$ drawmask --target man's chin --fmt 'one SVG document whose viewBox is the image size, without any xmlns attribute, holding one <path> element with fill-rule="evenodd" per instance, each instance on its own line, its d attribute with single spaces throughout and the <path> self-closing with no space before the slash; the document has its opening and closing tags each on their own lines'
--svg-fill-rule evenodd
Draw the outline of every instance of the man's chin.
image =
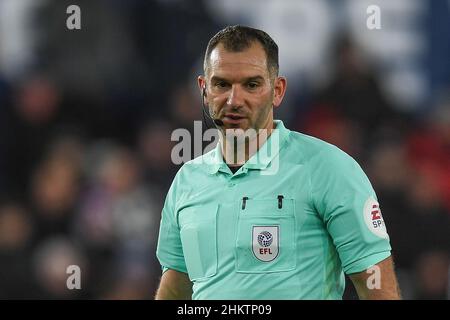
<svg viewBox="0 0 450 320">
<path fill-rule="evenodd" d="M 223 121 L 222 124 L 221 129 L 222 127 L 223 131 L 230 130 L 241 130 L 245 131 L 249 129 L 249 125 L 248 125 L 247 121 L 233 122 Z"/>
<path fill-rule="evenodd" d="M 248 125 L 236 125 L 238 124 L 233 125 L 227 124 L 228 125 L 223 125 L 222 128 L 224 128 L 226 130 L 240 130 L 245 131 L 249 129 Z"/>
<path fill-rule="evenodd" d="M 222 134 L 224 134 L 226 139 L 236 139 L 241 140 L 245 138 L 253 138 L 257 136 L 258 132 L 256 129 L 248 127 L 249 126 L 235 126 L 237 127 L 229 126 L 225 126 L 223 127 L 222 128 Z"/>
<path fill-rule="evenodd" d="M 250 129 L 252 129 L 246 124 L 224 124 L 222 127 L 223 130 L 226 135 L 228 133 L 235 134 L 233 133 L 237 134 L 245 132 Z"/>
</svg>

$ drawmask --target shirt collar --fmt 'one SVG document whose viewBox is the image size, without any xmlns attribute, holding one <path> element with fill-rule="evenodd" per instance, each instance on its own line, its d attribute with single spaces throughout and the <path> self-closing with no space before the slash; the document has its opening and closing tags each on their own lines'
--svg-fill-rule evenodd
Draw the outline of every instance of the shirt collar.
<svg viewBox="0 0 450 320">
<path fill-rule="evenodd" d="M 261 147 L 243 166 L 244 169 L 257 169 L 262 170 L 268 167 L 272 160 L 278 155 L 280 150 L 283 146 L 289 134 L 290 130 L 286 128 L 281 120 L 274 120 L 275 128 L 267 140 Z M 226 163 L 224 162 L 221 147 L 220 141 L 216 146 L 211 155 L 212 160 L 207 171 L 211 174 L 215 174 L 219 171 L 226 172 L 230 171 Z"/>
</svg>

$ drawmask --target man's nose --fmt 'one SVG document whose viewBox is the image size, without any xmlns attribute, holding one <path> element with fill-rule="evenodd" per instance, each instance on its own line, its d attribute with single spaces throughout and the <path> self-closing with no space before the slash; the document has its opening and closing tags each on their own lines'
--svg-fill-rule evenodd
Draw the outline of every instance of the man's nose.
<svg viewBox="0 0 450 320">
<path fill-rule="evenodd" d="M 244 104 L 244 93 L 242 89 L 239 85 L 233 85 L 229 93 L 227 100 L 227 104 L 231 107 L 242 107 Z"/>
</svg>

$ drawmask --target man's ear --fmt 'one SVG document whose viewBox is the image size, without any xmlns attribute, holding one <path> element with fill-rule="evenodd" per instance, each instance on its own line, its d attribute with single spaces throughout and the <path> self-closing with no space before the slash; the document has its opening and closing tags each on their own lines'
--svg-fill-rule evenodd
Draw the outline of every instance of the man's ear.
<svg viewBox="0 0 450 320">
<path fill-rule="evenodd" d="M 203 75 L 199 75 L 201 76 L 198 76 L 198 86 L 200 90 L 202 95 L 203 95 L 203 92 L 206 92 L 206 81 L 204 76 Z"/>
<path fill-rule="evenodd" d="M 274 82 L 274 92 L 273 105 L 275 108 L 280 106 L 284 97 L 286 91 L 287 85 L 287 79 L 284 77 L 277 77 Z"/>
</svg>

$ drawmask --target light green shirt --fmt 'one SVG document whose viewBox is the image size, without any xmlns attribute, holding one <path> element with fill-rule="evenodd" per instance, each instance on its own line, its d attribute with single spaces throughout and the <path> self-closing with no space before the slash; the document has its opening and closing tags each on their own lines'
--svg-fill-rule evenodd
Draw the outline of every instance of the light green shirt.
<svg viewBox="0 0 450 320">
<path fill-rule="evenodd" d="M 220 144 L 212 151 L 183 165 L 177 174 L 167 195 L 162 214 L 157 252 L 157 256 L 164 269 L 171 269 L 187 273 L 193 284 L 193 299 L 341 299 L 345 286 L 344 272 L 348 274 L 361 272 L 390 256 L 391 247 L 374 191 L 368 179 L 358 164 L 348 155 L 336 147 L 318 139 L 286 129 L 281 121 L 275 121 L 276 129 L 259 151 L 233 175 L 223 159 Z"/>
</svg>

